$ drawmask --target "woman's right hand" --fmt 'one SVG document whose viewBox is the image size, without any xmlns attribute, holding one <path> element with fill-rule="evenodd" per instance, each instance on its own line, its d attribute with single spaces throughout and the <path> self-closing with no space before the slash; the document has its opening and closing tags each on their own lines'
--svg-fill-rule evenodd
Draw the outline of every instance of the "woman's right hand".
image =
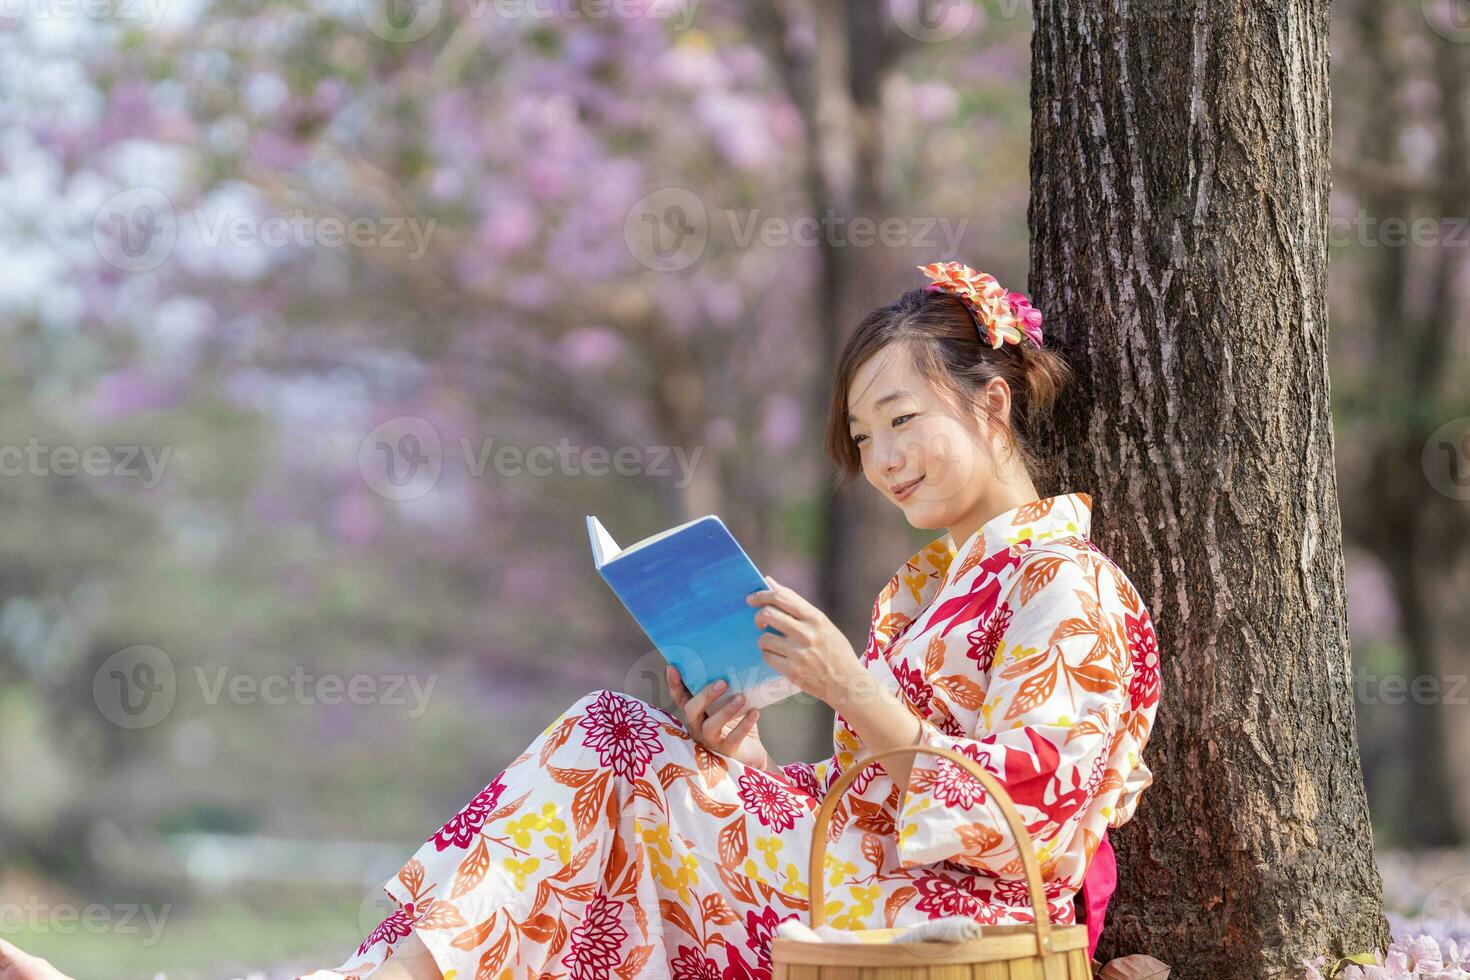
<svg viewBox="0 0 1470 980">
<path fill-rule="evenodd" d="M 713 714 L 707 714 L 709 705 L 725 691 L 725 681 L 716 681 L 704 687 L 696 694 L 690 695 L 675 667 L 666 664 L 666 676 L 672 696 L 684 715 L 686 727 L 694 740 L 712 752 L 735 759 L 748 766 L 769 770 L 776 765 L 762 744 L 756 725 L 759 715 L 758 707 L 740 712 L 744 705 L 743 697 L 737 696 Z"/>
</svg>

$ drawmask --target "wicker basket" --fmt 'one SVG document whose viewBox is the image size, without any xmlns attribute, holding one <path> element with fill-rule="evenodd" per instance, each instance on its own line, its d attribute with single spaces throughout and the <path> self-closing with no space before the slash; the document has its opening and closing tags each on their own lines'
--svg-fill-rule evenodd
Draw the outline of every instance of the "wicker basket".
<svg viewBox="0 0 1470 980">
<path fill-rule="evenodd" d="M 1085 925 L 1053 926 L 1049 918 L 1033 844 L 1005 788 L 994 776 L 954 750 L 917 745 L 877 752 L 847 769 L 829 790 L 818 812 L 810 855 L 810 924 L 814 929 L 824 923 L 824 860 L 828 825 L 835 805 L 845 790 L 867 765 L 901 753 L 930 752 L 950 759 L 976 777 L 997 802 L 1018 845 L 1036 921 L 1031 925 L 985 926 L 981 937 L 970 941 L 891 943 L 897 929 L 858 930 L 859 943 L 816 943 L 773 936 L 771 943 L 773 980 L 973 980 L 1092 980 Z"/>
</svg>

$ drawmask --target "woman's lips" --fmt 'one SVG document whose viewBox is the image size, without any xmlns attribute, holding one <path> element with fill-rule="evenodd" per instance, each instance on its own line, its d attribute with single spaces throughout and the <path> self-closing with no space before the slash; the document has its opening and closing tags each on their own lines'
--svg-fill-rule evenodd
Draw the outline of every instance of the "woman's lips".
<svg viewBox="0 0 1470 980">
<path fill-rule="evenodd" d="M 922 482 L 922 476 L 901 487 L 895 493 L 895 499 L 898 501 L 906 500 L 912 493 L 915 488 Z"/>
</svg>

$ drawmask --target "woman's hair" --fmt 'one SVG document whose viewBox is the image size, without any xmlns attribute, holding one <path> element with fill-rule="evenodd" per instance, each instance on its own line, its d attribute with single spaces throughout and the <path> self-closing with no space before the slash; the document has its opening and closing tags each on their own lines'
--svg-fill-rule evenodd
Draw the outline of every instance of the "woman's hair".
<svg viewBox="0 0 1470 980">
<path fill-rule="evenodd" d="M 1068 362 L 1051 350 L 1038 347 L 1027 337 L 1018 344 L 1004 343 L 996 350 L 983 340 L 967 307 L 953 294 L 921 288 L 908 289 L 894 303 L 872 310 L 848 338 L 837 361 L 825 447 L 836 466 L 839 486 L 849 485 L 862 471 L 858 447 L 852 442 L 847 417 L 852 378 L 860 366 L 883 349 L 897 343 L 910 350 L 916 369 L 955 407 L 971 431 L 979 433 L 972 423 L 974 410 L 979 408 L 991 424 L 999 426 L 1031 476 L 1042 467 L 1031 446 L 1035 422 L 1051 410 L 1059 393 L 1074 377 Z M 996 376 L 1005 380 L 1011 390 L 1011 406 L 1008 426 L 982 403 L 977 393 Z"/>
</svg>

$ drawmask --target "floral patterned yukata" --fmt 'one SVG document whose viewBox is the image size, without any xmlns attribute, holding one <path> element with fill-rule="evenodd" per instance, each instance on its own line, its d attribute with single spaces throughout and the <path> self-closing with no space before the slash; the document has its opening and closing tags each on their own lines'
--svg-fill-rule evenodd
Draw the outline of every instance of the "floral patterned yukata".
<svg viewBox="0 0 1470 980">
<path fill-rule="evenodd" d="M 419 850 L 384 888 L 399 905 L 337 970 L 312 972 L 306 980 L 369 977 L 415 931 L 448 980 L 556 977 L 699 980 L 769 980 L 771 934 L 781 920 L 807 917 L 807 861 L 819 802 L 842 770 L 866 753 L 855 732 L 836 715 L 833 755 L 816 763 L 792 762 L 773 775 L 703 749 L 673 714 L 629 695 L 600 689 L 577 700 Z M 1129 579 L 1090 540 L 1091 497 L 1083 492 L 1035 500 L 991 519 L 958 548 L 947 534 L 907 560 L 878 595 L 863 661 L 878 681 L 923 720 L 925 744 L 956 749 L 995 774 L 1007 787 L 1035 842 L 1053 923 L 1075 923 L 1074 897 L 1105 830 L 1126 823 L 1153 777 L 1141 758 L 1159 699 L 1159 653 L 1148 613 Z M 1025 923 L 1032 919 L 1018 853 L 1004 820 L 977 782 L 948 760 L 920 753 L 905 786 L 896 785 L 878 763 L 865 768 L 833 813 L 826 859 L 825 896 L 828 921 L 839 929 L 900 926 L 956 913 L 987 923 Z"/>
</svg>

